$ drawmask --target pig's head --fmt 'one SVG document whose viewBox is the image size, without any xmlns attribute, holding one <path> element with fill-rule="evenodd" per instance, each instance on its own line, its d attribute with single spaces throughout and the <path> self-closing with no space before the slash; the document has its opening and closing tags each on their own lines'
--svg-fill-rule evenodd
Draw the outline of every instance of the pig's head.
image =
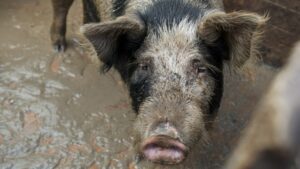
<svg viewBox="0 0 300 169">
<path fill-rule="evenodd" d="M 226 59 L 235 67 L 240 67 L 249 58 L 253 51 L 261 25 L 265 22 L 264 18 L 254 14 L 234 12 L 234 13 L 213 12 L 209 14 L 202 12 L 200 8 L 184 6 L 178 9 L 172 9 L 172 5 L 168 8 L 162 8 L 161 3 L 137 14 L 120 17 L 113 21 L 84 25 L 82 31 L 94 47 L 100 59 L 106 68 L 115 67 L 129 87 L 133 108 L 138 114 L 135 124 L 137 150 L 141 157 L 155 163 L 170 164 L 177 164 L 183 161 L 196 143 L 204 141 L 207 136 L 207 128 L 214 118 L 219 107 L 223 88 L 223 78 L 222 71 L 223 63 Z"/>
</svg>

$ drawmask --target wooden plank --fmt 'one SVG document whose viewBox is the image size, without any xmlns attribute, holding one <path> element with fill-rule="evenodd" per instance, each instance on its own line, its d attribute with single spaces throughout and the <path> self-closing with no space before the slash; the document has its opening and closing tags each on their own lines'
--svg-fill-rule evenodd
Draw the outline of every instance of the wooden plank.
<svg viewBox="0 0 300 169">
<path fill-rule="evenodd" d="M 225 0 L 225 8 L 230 11 L 235 10 L 244 10 L 253 11 L 259 13 L 263 15 L 268 13 L 270 15 L 270 19 L 269 24 L 274 25 L 279 28 L 288 31 L 286 32 L 296 33 L 300 34 L 300 30 L 298 26 L 300 25 L 300 15 L 275 5 L 269 2 L 262 0 L 253 0 L 249 1 L 239 0 Z"/>
<path fill-rule="evenodd" d="M 300 14 L 300 1 L 298 0 L 264 0 L 267 1 L 276 5 L 280 6 L 285 9 L 290 10 L 290 11 L 295 13 Z"/>
<path fill-rule="evenodd" d="M 265 63 L 270 64 L 274 66 L 281 66 L 286 63 L 287 59 L 289 55 L 289 52 L 292 46 L 291 44 L 293 44 L 299 40 L 295 38 L 289 34 L 271 25 L 268 25 L 265 34 L 264 40 L 262 46 L 263 44 L 263 50 L 262 55 L 265 62 Z"/>
<path fill-rule="evenodd" d="M 299 14 L 293 10 L 296 9 L 300 6 L 300 0 L 288 0 L 284 2 L 281 0 L 276 0 L 272 1 L 268 0 L 224 0 L 224 6 L 227 11 L 244 10 L 256 12 L 262 14 L 269 13 L 270 17 L 266 31 L 265 35 L 265 39 L 263 43 L 264 47 L 263 57 L 265 62 L 269 63 L 273 65 L 279 66 L 285 63 L 290 50 L 293 45 L 296 41 L 300 40 L 300 14 Z M 291 5 L 293 8 L 290 9 Z"/>
</svg>

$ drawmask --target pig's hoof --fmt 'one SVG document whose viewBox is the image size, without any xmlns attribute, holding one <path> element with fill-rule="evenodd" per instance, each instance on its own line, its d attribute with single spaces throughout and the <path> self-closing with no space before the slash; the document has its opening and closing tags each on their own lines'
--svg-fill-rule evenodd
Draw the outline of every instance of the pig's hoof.
<svg viewBox="0 0 300 169">
<path fill-rule="evenodd" d="M 64 52 L 66 49 L 66 44 L 65 40 L 60 40 L 56 41 L 53 45 L 53 50 L 56 52 Z"/>
</svg>

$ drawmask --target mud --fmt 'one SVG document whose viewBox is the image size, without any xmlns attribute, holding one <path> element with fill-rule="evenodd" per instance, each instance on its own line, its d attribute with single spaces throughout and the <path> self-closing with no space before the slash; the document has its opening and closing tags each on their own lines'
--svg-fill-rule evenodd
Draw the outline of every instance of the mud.
<svg viewBox="0 0 300 169">
<path fill-rule="evenodd" d="M 68 24 L 68 32 L 69 48 L 65 54 L 58 54 L 53 52 L 50 45 L 49 30 L 52 18 L 50 1 L 30 0 L 0 0 L 0 169 L 18 169 L 81 168 L 97 169 L 104 168 L 134 168 L 131 147 L 133 139 L 131 132 L 135 115 L 131 110 L 129 98 L 125 88 L 116 72 L 112 71 L 104 75 L 99 73 L 99 67 L 95 64 L 91 63 L 83 49 L 78 45 L 76 33 L 82 21 L 80 0 L 75 2 L 70 12 Z M 211 142 L 205 149 L 201 150 L 203 155 L 202 160 L 194 160 L 199 168 L 212 169 L 220 168 L 229 156 L 261 95 L 265 93 L 268 85 L 278 70 L 261 65 L 251 69 L 255 71 L 255 75 L 241 75 L 226 73 L 225 82 L 225 91 L 221 109 L 211 136 Z"/>
</svg>

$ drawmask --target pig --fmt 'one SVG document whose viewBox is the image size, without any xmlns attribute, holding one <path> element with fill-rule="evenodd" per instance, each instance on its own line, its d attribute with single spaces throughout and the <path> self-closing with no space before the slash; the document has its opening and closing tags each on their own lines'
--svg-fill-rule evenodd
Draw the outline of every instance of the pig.
<svg viewBox="0 0 300 169">
<path fill-rule="evenodd" d="M 81 27 L 80 31 L 89 42 L 98 57 L 103 63 L 102 70 L 106 72 L 114 67 L 120 74 L 123 81 L 127 84 L 132 102 L 132 107 L 137 115 L 134 125 L 135 141 L 134 145 L 138 159 L 156 165 L 178 165 L 185 161 L 193 148 L 197 144 L 205 143 L 208 138 L 208 133 L 217 114 L 223 91 L 223 65 L 227 62 L 236 70 L 242 67 L 250 57 L 255 57 L 258 53 L 259 40 L 267 18 L 254 13 L 240 12 L 225 13 L 222 2 L 217 0 L 90 0 L 85 0 L 84 2 L 86 24 Z M 62 52 L 65 48 L 65 19 L 72 0 L 52 0 L 54 8 L 54 22 L 52 26 L 52 40 L 55 49 Z"/>
<path fill-rule="evenodd" d="M 52 44 L 53 47 L 56 52 L 61 52 L 65 51 L 66 47 L 67 46 L 65 37 L 66 31 L 66 27 L 67 15 L 70 8 L 74 0 L 52 0 L 53 12 L 53 22 L 52 22 L 50 31 Z M 93 0 L 82 0 L 83 4 L 83 9 L 84 15 L 83 23 L 99 22 L 100 21 L 99 14 L 96 7 L 93 2 Z"/>
<path fill-rule="evenodd" d="M 295 168 L 295 159 L 299 153 L 300 147 L 300 90 L 298 89 L 300 85 L 300 43 L 299 43 L 292 55 L 288 64 L 277 77 L 274 81 L 269 91 L 263 99 L 255 112 L 252 120 L 246 130 L 244 135 L 241 139 L 239 144 L 234 152 L 225 169 L 290 169 Z"/>
</svg>

